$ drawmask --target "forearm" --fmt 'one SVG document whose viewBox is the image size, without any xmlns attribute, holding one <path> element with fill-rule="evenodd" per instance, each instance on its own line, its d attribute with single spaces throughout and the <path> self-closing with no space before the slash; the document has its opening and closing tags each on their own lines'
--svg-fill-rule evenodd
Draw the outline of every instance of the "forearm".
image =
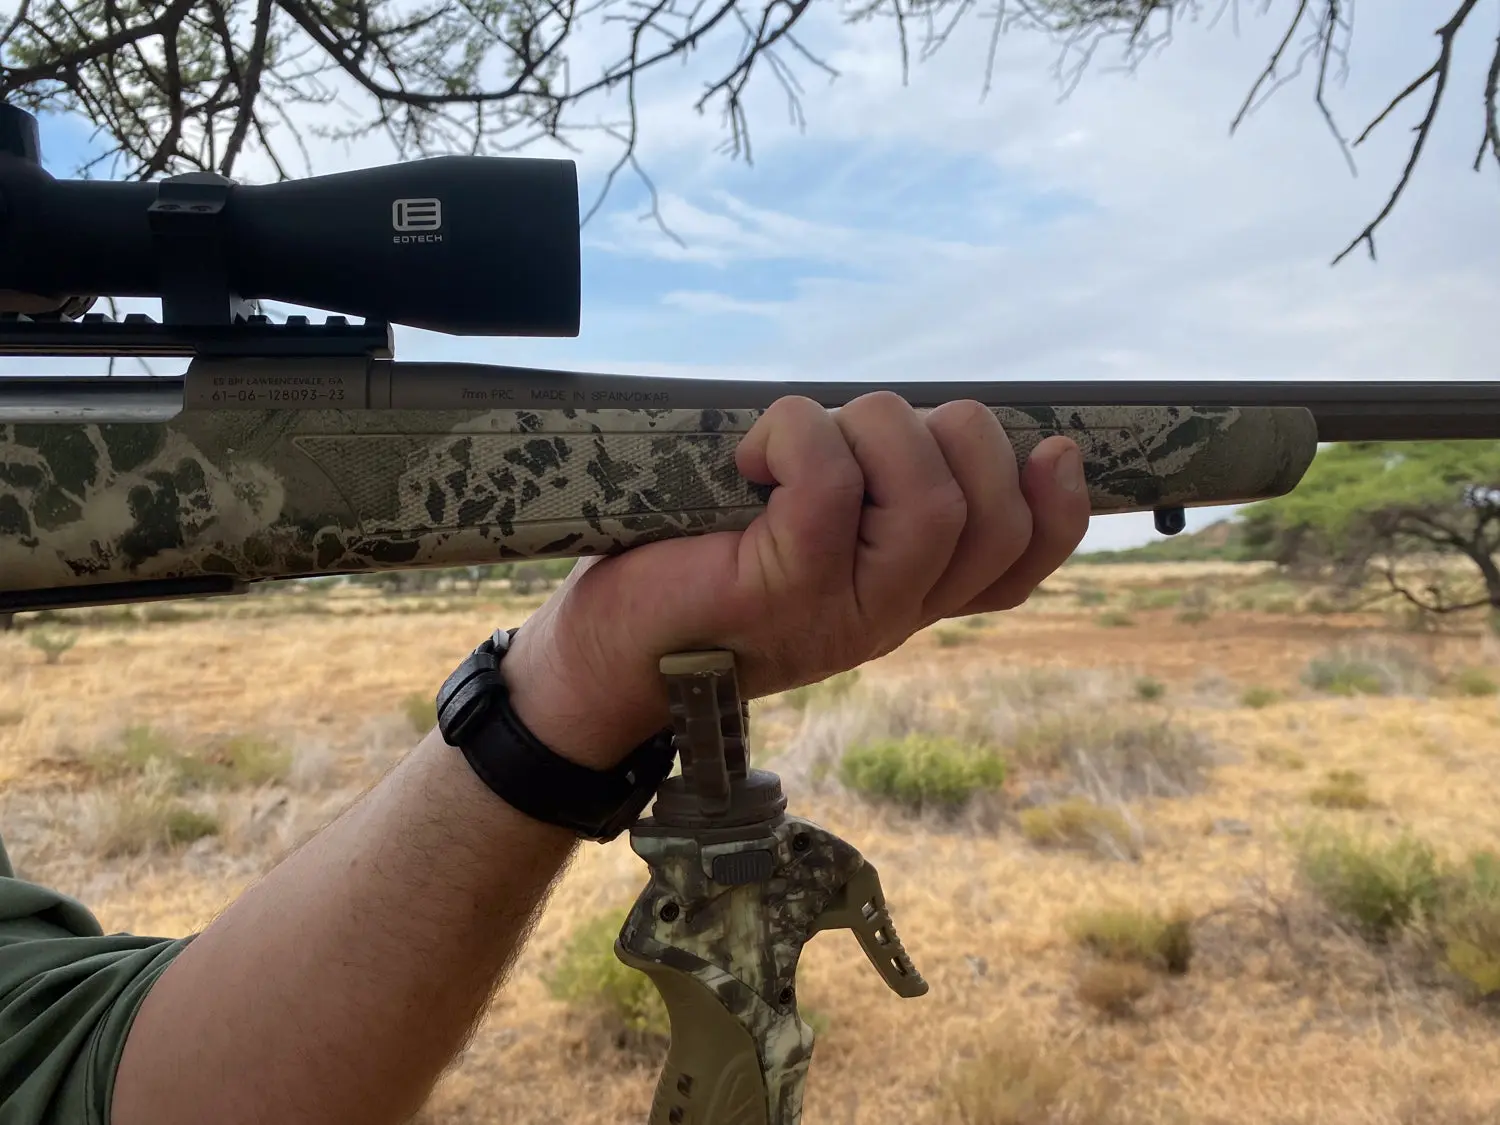
<svg viewBox="0 0 1500 1125">
<path fill-rule="evenodd" d="M 147 995 L 128 1038 L 116 1080 L 112 1125 L 360 1123 L 403 1122 L 415 1112 L 478 1018 L 574 847 L 572 834 L 523 818 L 488 791 L 457 753 L 432 734 L 359 803 L 248 891 L 188 946 Z"/>
</svg>

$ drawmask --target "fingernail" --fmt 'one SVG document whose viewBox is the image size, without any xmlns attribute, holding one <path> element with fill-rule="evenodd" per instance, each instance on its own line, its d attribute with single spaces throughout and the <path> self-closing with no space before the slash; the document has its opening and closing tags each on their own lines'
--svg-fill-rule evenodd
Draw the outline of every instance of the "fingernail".
<svg viewBox="0 0 1500 1125">
<path fill-rule="evenodd" d="M 1060 487 L 1069 492 L 1077 492 L 1082 486 L 1084 482 L 1082 463 L 1080 454 L 1075 447 L 1067 450 L 1058 458 L 1054 468 L 1054 478 Z"/>
</svg>

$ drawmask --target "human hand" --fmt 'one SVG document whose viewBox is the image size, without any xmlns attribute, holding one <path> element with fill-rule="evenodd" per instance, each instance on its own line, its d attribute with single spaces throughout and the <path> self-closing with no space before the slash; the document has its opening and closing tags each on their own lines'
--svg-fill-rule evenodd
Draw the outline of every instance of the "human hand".
<svg viewBox="0 0 1500 1125">
<path fill-rule="evenodd" d="M 742 692 L 751 698 L 815 682 L 883 655 L 939 619 L 1016 607 L 1075 550 L 1087 529 L 1090 507 L 1078 447 L 1069 439 L 1055 435 L 1038 444 L 1020 474 L 1011 445 L 994 413 L 975 401 L 950 402 L 922 415 L 891 392 L 874 392 L 832 411 L 802 397 L 782 398 L 766 411 L 737 447 L 737 467 L 749 480 L 774 486 L 766 510 L 745 530 L 656 542 L 612 557 L 585 559 L 521 629 L 502 665 L 516 711 L 543 743 L 585 765 L 608 766 L 669 720 L 658 660 L 667 653 L 715 647 L 734 651 Z"/>
</svg>

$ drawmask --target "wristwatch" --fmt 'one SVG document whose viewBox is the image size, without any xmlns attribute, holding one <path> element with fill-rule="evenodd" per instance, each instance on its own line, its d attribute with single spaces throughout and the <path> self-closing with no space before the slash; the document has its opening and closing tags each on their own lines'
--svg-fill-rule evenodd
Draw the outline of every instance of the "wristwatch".
<svg viewBox="0 0 1500 1125">
<path fill-rule="evenodd" d="M 446 743 L 462 752 L 474 772 L 502 800 L 530 818 L 574 831 L 580 837 L 599 842 L 609 842 L 637 820 L 670 772 L 675 752 L 671 728 L 664 729 L 634 749 L 621 763 L 609 770 L 591 769 L 556 754 L 531 733 L 514 710 L 499 667 L 518 629 L 499 630 L 475 649 L 445 681 L 436 696 L 439 729 Z"/>
</svg>

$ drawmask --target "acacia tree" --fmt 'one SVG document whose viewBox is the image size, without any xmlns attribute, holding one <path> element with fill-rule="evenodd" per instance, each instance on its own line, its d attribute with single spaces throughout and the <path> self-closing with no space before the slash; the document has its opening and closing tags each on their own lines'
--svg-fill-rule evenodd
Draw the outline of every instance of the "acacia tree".
<svg viewBox="0 0 1500 1125">
<path fill-rule="evenodd" d="M 620 150 L 595 209 L 621 170 L 632 169 L 651 187 L 635 157 L 641 130 L 636 94 L 639 81 L 670 63 L 699 64 L 703 85 L 693 105 L 722 115 L 730 154 L 751 159 L 745 91 L 763 73 L 783 88 L 794 116 L 800 120 L 803 73 L 836 73 L 800 36 L 812 0 L 10 0 L 11 16 L 0 18 L 0 96 L 30 109 L 78 112 L 96 124 L 109 149 L 85 171 L 107 162 L 114 174 L 143 177 L 194 169 L 230 174 L 253 147 L 285 178 L 294 150 L 310 171 L 305 138 L 352 138 L 381 130 L 403 156 L 448 152 L 511 153 L 546 137 L 563 141 L 582 130 L 604 130 Z M 1311 81 L 1314 104 L 1346 156 L 1410 101 L 1422 107 L 1407 160 L 1384 205 L 1334 258 L 1335 263 L 1363 244 L 1373 258 L 1376 233 L 1409 185 L 1439 114 L 1458 101 L 1475 113 L 1476 172 L 1488 158 L 1500 165 L 1500 38 L 1496 42 L 1483 88 L 1455 96 L 1449 88 L 1455 47 L 1461 38 L 1486 35 L 1480 12 L 1500 11 L 1500 0 L 1445 0 L 1434 5 L 1434 56 L 1351 141 L 1335 119 L 1325 95 L 1349 65 L 1355 0 L 985 0 L 844 0 L 837 0 L 847 21 L 886 21 L 903 66 L 935 56 L 958 30 L 988 19 L 989 61 L 981 81 L 987 93 L 1002 33 L 1036 32 L 1057 42 L 1056 77 L 1069 88 L 1102 56 L 1133 69 L 1172 41 L 1174 29 L 1185 19 L 1239 20 L 1241 9 L 1283 22 L 1275 48 L 1258 76 L 1247 75 L 1247 94 L 1230 127 L 1235 129 L 1268 97 L 1299 76 Z M 624 95 L 620 119 L 601 123 L 588 118 L 586 105 L 613 91 Z M 608 46 L 593 66 L 573 65 L 579 40 Z M 308 116 L 342 119 L 311 126 Z"/>
<path fill-rule="evenodd" d="M 1437 617 L 1486 607 L 1491 626 L 1500 632 L 1500 443 L 1455 441 L 1414 443 L 1352 443 L 1321 450 L 1295 493 L 1251 506 L 1245 514 L 1247 544 L 1266 551 L 1281 565 L 1332 575 L 1351 590 L 1363 591 L 1373 568 L 1387 597 L 1398 597 L 1425 616 Z"/>
</svg>

